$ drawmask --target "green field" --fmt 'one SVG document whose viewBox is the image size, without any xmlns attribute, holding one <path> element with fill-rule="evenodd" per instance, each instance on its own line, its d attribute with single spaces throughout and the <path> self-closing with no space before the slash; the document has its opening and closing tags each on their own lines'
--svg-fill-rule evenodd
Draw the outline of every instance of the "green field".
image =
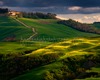
<svg viewBox="0 0 100 80">
<path fill-rule="evenodd" d="M 14 55 L 17 54 L 22 54 L 27 51 L 33 51 L 46 46 L 50 44 L 52 44 L 52 42 L 46 42 L 32 41 L 25 41 L 21 42 L 0 42 L 0 54 L 6 54 L 4 55 L 9 54 L 13 55 L 14 53 Z"/>
<path fill-rule="evenodd" d="M 99 48 L 100 44 L 99 40 L 100 42 L 100 38 L 88 38 L 90 39 L 84 38 L 77 38 L 73 39 L 65 40 L 65 41 L 53 44 L 50 45 L 44 48 L 36 50 L 37 51 L 34 51 L 31 53 L 25 56 L 32 56 L 34 54 L 42 54 L 40 55 L 49 54 L 56 54 L 54 53 L 60 54 L 60 56 L 57 60 L 57 61 L 47 65 L 36 68 L 30 71 L 25 74 L 20 76 L 13 79 L 11 80 L 34 80 L 32 79 L 38 80 L 42 80 L 44 76 L 43 76 L 47 71 L 56 70 L 58 71 L 57 74 L 59 71 L 59 70 L 63 65 L 60 61 L 67 58 L 67 57 L 80 56 L 77 58 L 81 59 L 84 57 L 81 58 L 81 55 L 88 55 L 92 54 L 95 55 L 99 53 L 100 53 L 100 49 Z M 91 71 L 95 72 L 97 69 L 98 68 L 93 68 L 93 69 L 89 71 Z M 85 80 L 91 80 L 93 79 L 94 80 L 99 80 L 98 78 L 94 79 L 95 78 L 90 79 L 92 78 L 88 79 Z M 99 73 L 100 71 L 100 70 L 98 67 L 99 72 L 98 70 Z M 82 80 L 80 79 L 79 79 L 77 80 Z"/>
<path fill-rule="evenodd" d="M 0 17 L 0 41 L 4 41 L 6 38 L 10 38 L 11 36 L 15 36 L 15 39 L 18 40 L 23 39 L 21 38 L 26 39 L 33 34 L 32 30 L 28 28 L 27 28 L 19 23 L 17 22 L 13 19 L 9 17 Z"/>
<path fill-rule="evenodd" d="M 99 80 L 100 78 L 100 65 L 99 61 L 100 57 L 100 35 L 89 33 L 82 32 L 67 26 L 61 24 L 57 24 L 57 21 L 59 20 L 51 19 L 33 19 L 23 18 L 19 18 L 17 19 L 29 26 L 29 28 L 17 21 L 13 18 L 9 17 L 0 17 L 0 63 L 0 80 L 71 80 L 75 79 L 82 80 L 77 78 L 80 76 L 81 76 L 85 73 L 88 73 L 95 72 L 99 74 L 94 76 L 92 75 L 89 76 L 91 77 L 86 77 L 85 79 L 81 78 L 84 80 Z M 15 41 L 6 41 L 7 38 L 9 38 L 13 37 L 14 35 Z M 89 66 L 85 64 L 89 62 L 87 61 L 91 61 L 93 66 Z M 32 35 L 33 41 L 27 40 Z M 35 32 L 33 31 L 32 30 L 33 27 L 35 30 Z M 33 37 L 34 33 L 38 33 L 34 36 Z M 86 68 L 89 67 L 88 69 Z"/>
<path fill-rule="evenodd" d="M 12 38 L 10 37 L 14 36 L 15 40 L 19 40 L 26 39 L 33 35 L 34 33 L 33 34 L 32 29 L 31 28 L 32 28 L 36 28 L 35 29 L 38 34 L 35 37 L 33 36 L 34 39 L 43 39 L 46 38 L 44 39 L 48 38 L 52 39 L 63 38 L 67 38 L 82 37 L 87 37 L 98 36 L 98 35 L 90 33 L 87 33 L 76 30 L 64 25 L 58 24 L 57 25 L 57 20 L 51 19 L 34 19 L 22 18 L 18 19 L 27 25 L 31 27 L 30 29 L 21 24 L 17 22 L 17 21 L 10 17 L 0 17 L 0 41 L 4 41 L 8 39 L 6 38 Z"/>
<path fill-rule="evenodd" d="M 57 21 L 59 20 L 47 19 L 34 19 L 22 18 L 20 19 L 19 20 L 32 27 L 35 28 L 38 34 L 37 37 L 38 39 L 45 38 L 67 38 L 82 37 L 89 37 L 92 36 L 90 37 L 95 36 L 99 36 L 95 34 L 82 32 L 71 28 L 67 26 L 61 24 L 57 24 Z"/>
</svg>

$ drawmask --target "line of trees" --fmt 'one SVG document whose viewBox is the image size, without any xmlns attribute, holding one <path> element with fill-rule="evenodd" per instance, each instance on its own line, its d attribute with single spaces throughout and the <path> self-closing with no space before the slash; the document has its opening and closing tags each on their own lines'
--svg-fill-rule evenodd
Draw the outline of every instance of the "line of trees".
<svg viewBox="0 0 100 80">
<path fill-rule="evenodd" d="M 100 22 L 95 22 L 92 24 L 100 24 Z"/>
<path fill-rule="evenodd" d="M 100 30 L 95 27 L 91 25 L 86 24 L 75 21 L 71 19 L 67 20 L 64 20 L 58 21 L 58 24 L 61 24 L 71 27 L 80 31 L 92 33 L 100 34 Z"/>
<path fill-rule="evenodd" d="M 38 12 L 34 13 L 32 12 L 26 13 L 28 12 L 22 12 L 22 17 L 28 18 L 39 19 L 56 19 L 56 14 L 48 13 L 47 14 L 45 13 Z"/>
<path fill-rule="evenodd" d="M 86 78 L 89 77 L 87 78 L 92 77 L 100 77 L 100 74 L 97 72 L 87 72 L 85 71 L 91 69 L 91 67 L 95 67 L 98 66 L 99 68 L 100 65 L 99 60 L 100 62 L 99 57 L 100 59 L 100 54 L 94 55 L 90 54 L 88 55 L 81 55 L 77 56 L 69 57 L 61 61 L 63 64 L 64 65 L 60 68 L 59 69 L 55 69 L 45 72 L 44 77 L 44 79 L 42 80 L 68 80 L 81 79 Z"/>
<path fill-rule="evenodd" d="M 8 13 L 9 9 L 8 11 L 8 8 L 0 8 L 0 14 L 3 14 Z"/>
</svg>

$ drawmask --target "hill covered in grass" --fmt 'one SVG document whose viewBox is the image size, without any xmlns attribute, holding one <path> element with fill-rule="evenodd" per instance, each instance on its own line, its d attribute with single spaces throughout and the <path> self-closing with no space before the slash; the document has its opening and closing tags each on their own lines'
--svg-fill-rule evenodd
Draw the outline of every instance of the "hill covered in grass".
<svg viewBox="0 0 100 80">
<path fill-rule="evenodd" d="M 90 25 L 78 22 L 71 19 L 67 20 L 63 20 L 57 22 L 60 24 L 64 24 L 63 25 L 69 26 L 77 30 L 84 32 L 93 33 L 100 34 L 100 29 L 95 27 L 92 25 Z"/>
<path fill-rule="evenodd" d="M 65 25 L 56 23 L 60 20 L 54 19 L 37 19 L 21 18 L 17 18 L 17 19 L 10 17 L 0 17 L 0 34 L 0 41 L 8 41 L 12 39 L 18 42 L 0 42 L 0 80 L 48 80 L 68 80 L 84 78 L 90 78 L 92 75 L 94 78 L 98 78 L 100 77 L 100 73 L 96 71 L 97 69 L 99 70 L 100 65 L 99 61 L 100 63 L 99 57 L 100 59 L 100 48 L 99 50 L 100 44 L 100 38 L 98 34 L 89 33 L 80 31 Z M 27 41 L 28 38 L 32 37 L 33 41 Z M 61 39 L 62 40 L 57 42 L 55 41 L 59 39 Z M 50 42 L 50 41 L 55 40 L 54 42 Z M 34 37 L 34 33 L 38 33 L 35 35 Z M 21 38 L 24 39 L 26 40 L 21 40 Z"/>
<path fill-rule="evenodd" d="M 54 38 L 52 39 L 57 38 L 67 38 L 82 37 L 91 37 L 89 36 L 93 37 L 91 36 L 96 36 L 97 34 L 88 33 L 79 31 L 68 26 L 60 24 L 57 23 L 58 20 L 54 19 L 33 19 L 23 18 L 19 18 L 19 20 L 28 25 L 36 29 L 36 30 L 38 34 L 35 38 L 41 39 L 42 37 L 42 39 L 45 38 L 45 39 L 48 38 L 52 38 L 50 39 Z"/>
<path fill-rule="evenodd" d="M 4 17 L 0 17 L 0 41 L 6 41 L 12 38 L 14 38 L 14 40 L 20 40 L 21 38 L 25 39 L 23 38 L 27 38 L 33 34 L 32 30 L 28 28 L 27 28 L 16 21 L 10 17 L 2 16 Z"/>
<path fill-rule="evenodd" d="M 69 79 L 74 80 L 72 79 L 89 78 L 92 76 L 94 78 L 99 78 L 100 76 L 100 71 L 96 71 L 99 70 L 100 70 L 100 51 L 99 46 L 100 48 L 100 38 L 98 37 L 94 37 L 96 38 L 79 38 L 69 39 L 59 42 L 53 43 L 41 42 L 43 43 L 37 42 L 32 42 L 10 43 L 1 43 L 0 45 L 1 52 L 4 51 L 6 52 L 2 54 L 0 54 L 0 63 L 2 63 L 0 66 L 0 79 L 3 80 L 33 80 L 31 79 L 40 80 L 51 80 L 55 79 L 60 80 L 65 79 L 63 80 Z M 12 52 L 9 52 L 10 51 Z"/>
<path fill-rule="evenodd" d="M 40 80 L 71 80 L 76 79 L 80 80 L 84 78 L 87 78 L 99 80 L 100 78 L 100 65 L 99 61 L 100 55 L 100 48 L 99 50 L 100 44 L 100 38 L 74 38 L 76 39 L 71 39 L 67 40 L 57 43 L 50 45 L 44 48 L 39 49 L 29 54 L 27 54 L 23 57 L 26 57 L 27 55 L 27 60 L 25 60 L 26 58 L 23 60 L 22 59 L 23 66 L 24 64 L 24 69 L 27 66 L 31 66 L 35 67 L 35 68 L 27 72 L 23 75 L 20 75 L 20 76 L 13 79 L 11 80 L 33 80 L 31 79 Z M 27 62 L 26 61 L 30 62 L 34 62 L 27 65 L 26 64 L 28 63 L 23 63 L 23 62 Z M 33 56 L 37 56 L 38 58 L 37 58 Z M 22 67 L 20 64 L 20 68 Z M 85 79 L 83 80 L 87 80 L 89 79 Z M 37 62 L 37 67 L 36 65 Z M 32 61 L 31 59 L 32 57 Z M 36 60 L 38 59 L 38 61 Z"/>
<path fill-rule="evenodd" d="M 41 40 L 39 39 L 44 40 L 56 40 L 62 38 L 68 38 L 83 37 L 88 37 L 99 36 L 96 34 L 88 33 L 79 31 L 68 26 L 60 24 L 57 23 L 58 20 L 56 19 L 36 19 L 22 18 L 18 18 L 17 20 L 13 18 L 9 17 L 0 17 L 0 33 L 3 33 L 1 34 L 0 35 L 0 41 L 10 41 L 17 40 L 26 39 L 26 40 L 31 37 L 32 38 L 31 41 L 32 39 Z M 26 25 L 30 27 L 28 27 L 24 26 Z M 33 34 L 38 33 L 35 35 Z M 17 21 L 19 20 L 20 22 Z M 32 36 L 33 35 L 35 36 Z"/>
</svg>

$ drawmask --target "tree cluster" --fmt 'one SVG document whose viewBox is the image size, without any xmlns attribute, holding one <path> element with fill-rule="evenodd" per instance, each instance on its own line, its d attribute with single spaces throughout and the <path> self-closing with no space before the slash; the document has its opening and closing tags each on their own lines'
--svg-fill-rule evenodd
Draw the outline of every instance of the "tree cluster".
<svg viewBox="0 0 100 80">
<path fill-rule="evenodd" d="M 58 24 L 63 24 L 67 26 L 71 27 L 80 31 L 92 33 L 100 34 L 100 30 L 95 27 L 91 25 L 86 24 L 77 22 L 71 19 L 67 20 L 64 20 L 58 21 Z"/>
<path fill-rule="evenodd" d="M 48 13 L 47 14 L 38 12 L 34 13 L 30 12 L 29 13 L 25 12 L 22 12 L 22 16 L 26 18 L 41 19 L 56 19 L 56 14 Z"/>
<path fill-rule="evenodd" d="M 95 22 L 92 24 L 100 24 L 100 22 Z"/>
<path fill-rule="evenodd" d="M 0 14 L 3 14 L 8 13 L 8 8 L 0 8 Z"/>
<path fill-rule="evenodd" d="M 37 55 L 32 55 L 28 56 L 18 55 L 20 54 L 16 55 L 18 54 L 14 55 L 5 55 L 1 54 L 0 57 L 0 64 L 1 62 L 0 67 L 0 80 L 12 80 L 10 79 L 19 75 L 32 69 L 40 66 L 43 65 L 50 63 L 54 61 L 59 58 L 59 55 L 57 54 L 51 54 Z"/>
<path fill-rule="evenodd" d="M 45 72 L 44 76 L 44 80 L 73 80 L 78 78 L 79 79 L 88 78 L 86 77 L 91 77 L 95 76 L 96 77 L 100 77 L 100 75 L 98 73 L 94 72 L 87 72 L 85 71 L 91 68 L 91 67 L 100 66 L 99 60 L 100 62 L 99 57 L 100 59 L 100 54 L 96 54 L 98 55 L 86 55 L 69 57 L 63 60 L 62 59 L 63 66 L 61 68 L 57 69 L 55 69 Z"/>
</svg>

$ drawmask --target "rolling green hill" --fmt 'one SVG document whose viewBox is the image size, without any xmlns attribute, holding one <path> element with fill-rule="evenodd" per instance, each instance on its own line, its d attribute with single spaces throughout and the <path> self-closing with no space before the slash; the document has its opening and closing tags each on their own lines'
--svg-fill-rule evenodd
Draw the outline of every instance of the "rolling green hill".
<svg viewBox="0 0 100 80">
<path fill-rule="evenodd" d="M 13 37 L 14 38 L 16 39 L 14 40 L 26 39 L 33 35 L 34 34 L 31 28 L 34 28 L 36 30 L 37 34 L 38 35 L 33 36 L 34 39 L 34 36 L 36 40 L 36 38 L 39 39 L 50 38 L 50 39 L 54 38 L 52 39 L 63 38 L 67 38 L 82 37 L 88 37 L 97 36 L 99 35 L 88 33 L 82 32 L 71 28 L 67 26 L 61 24 L 57 24 L 57 20 L 51 19 L 36 19 L 20 18 L 19 20 L 29 26 L 30 28 L 24 26 L 14 19 L 10 17 L 0 17 L 0 41 L 4 41 L 8 39 Z"/>
<path fill-rule="evenodd" d="M 62 80 L 64 77 L 64 80 L 69 79 L 76 79 L 80 77 L 80 76 L 84 77 L 83 73 L 84 74 L 85 72 L 87 77 L 88 76 L 87 74 L 93 72 L 96 72 L 96 73 L 95 77 L 99 79 L 100 75 L 98 71 L 97 73 L 96 71 L 97 69 L 100 70 L 98 67 L 100 67 L 99 58 L 100 60 L 100 36 L 99 38 L 100 35 L 90 33 L 82 32 L 67 26 L 60 24 L 57 23 L 58 20 L 52 19 L 38 19 L 18 18 L 16 21 L 16 19 L 9 17 L 0 17 L 0 41 L 5 41 L 10 38 L 15 38 L 15 40 L 26 39 L 32 38 L 36 40 L 37 41 L 30 41 L 26 40 L 11 42 L 0 42 L 0 80 L 43 80 Z M 43 41 L 44 40 L 52 40 L 55 39 L 62 39 L 62 40 L 57 42 Z M 90 63 L 91 61 L 91 63 L 88 67 L 86 64 Z M 38 40 L 43 40 L 39 42 Z M 33 35 L 36 34 L 35 36 Z M 94 75 L 89 75 L 92 76 Z"/>
<path fill-rule="evenodd" d="M 85 37 L 96 36 L 96 34 L 87 33 L 79 31 L 64 25 L 60 24 L 57 23 L 57 20 L 49 19 L 34 19 L 23 18 L 19 19 L 19 20 L 32 27 L 35 28 L 38 34 L 37 37 L 37 38 L 41 39 L 39 38 L 68 38 L 81 37 Z"/>
<path fill-rule="evenodd" d="M 50 54 L 56 54 L 60 55 L 57 59 L 57 60 L 49 64 L 39 67 L 36 68 L 30 71 L 29 71 L 25 74 L 20 76 L 13 79 L 11 80 L 34 80 L 32 79 L 39 80 L 43 80 L 44 77 L 46 78 L 44 80 L 56 80 L 54 79 L 60 80 L 64 77 L 62 76 L 66 76 L 66 79 L 63 80 L 67 80 L 67 78 L 71 75 L 71 79 L 73 76 L 73 75 L 77 77 L 75 78 L 78 78 L 78 76 L 81 76 L 82 79 L 82 75 L 85 78 L 83 74 L 87 74 L 87 72 L 95 72 L 99 75 L 97 75 L 96 74 L 94 78 L 91 73 L 90 77 L 91 75 L 91 78 L 89 80 L 93 79 L 94 80 L 99 80 L 100 78 L 100 68 L 92 68 L 90 71 L 90 69 L 92 66 L 94 62 L 96 64 L 95 67 L 100 67 L 100 63 L 97 61 L 99 61 L 100 53 L 99 55 L 100 51 L 100 48 L 99 50 L 100 44 L 100 38 L 89 38 L 91 39 L 83 38 L 77 38 L 73 39 L 65 40 L 65 41 L 53 44 L 41 49 L 36 50 L 31 53 L 26 55 L 27 56 L 31 56 L 31 57 L 35 54 L 43 55 Z M 88 64 L 88 61 L 92 61 L 91 62 L 91 66 L 89 66 L 90 63 Z M 71 71 L 72 73 L 76 73 L 75 74 L 71 74 L 70 75 L 70 69 Z M 64 70 L 63 72 L 63 70 L 64 68 L 68 68 Z M 67 57 L 68 58 L 68 62 L 65 61 L 67 61 Z M 64 64 L 64 61 L 67 63 Z M 86 68 L 89 67 L 89 70 Z M 75 70 L 75 71 L 73 70 L 74 68 Z M 78 80 L 82 80 L 80 79 L 78 79 Z M 85 65 L 86 63 L 87 65 Z M 80 64 L 80 68 L 79 66 Z M 72 65 L 72 69 L 71 67 Z M 78 72 L 79 70 L 79 74 Z M 65 73 L 63 73 L 64 71 Z M 69 72 L 68 74 L 67 72 L 68 72 Z M 89 79 L 85 79 L 87 80 Z M 69 70 L 67 70 L 68 69 L 69 69 Z M 87 76 L 88 78 L 88 75 Z M 97 76 L 97 79 L 96 77 Z"/>
<path fill-rule="evenodd" d="M 0 17 L 0 41 L 7 40 L 5 39 L 13 37 L 17 40 L 23 38 L 27 38 L 33 34 L 32 30 L 28 28 L 24 27 L 24 26 L 17 22 L 13 19 L 9 17 Z"/>
</svg>

